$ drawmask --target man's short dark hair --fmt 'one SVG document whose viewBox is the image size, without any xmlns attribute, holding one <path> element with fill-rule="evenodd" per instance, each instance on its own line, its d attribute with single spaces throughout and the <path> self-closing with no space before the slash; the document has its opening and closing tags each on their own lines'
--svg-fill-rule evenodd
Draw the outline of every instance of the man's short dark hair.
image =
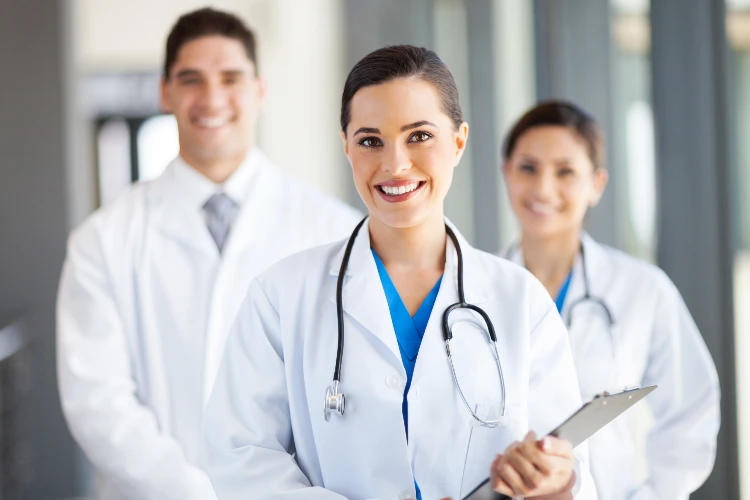
<svg viewBox="0 0 750 500">
<path fill-rule="evenodd" d="M 254 63 L 256 75 L 257 73 L 256 42 L 254 33 L 236 16 L 231 14 L 210 8 L 204 8 L 187 13 L 181 16 L 172 28 L 168 36 L 166 46 L 166 54 L 163 71 L 164 78 L 168 79 L 172 68 L 176 61 L 179 51 L 186 43 L 205 36 L 218 35 L 237 40 L 243 45 L 248 57 Z"/>
</svg>

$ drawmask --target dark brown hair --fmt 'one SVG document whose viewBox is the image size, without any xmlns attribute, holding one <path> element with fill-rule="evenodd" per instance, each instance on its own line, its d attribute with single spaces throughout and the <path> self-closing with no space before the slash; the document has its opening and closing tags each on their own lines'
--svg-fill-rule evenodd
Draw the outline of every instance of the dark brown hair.
<svg viewBox="0 0 750 500">
<path fill-rule="evenodd" d="M 602 131 L 596 119 L 581 108 L 570 102 L 557 100 L 552 100 L 540 103 L 526 112 L 514 125 L 507 135 L 503 147 L 503 156 L 506 161 L 510 158 L 518 141 L 523 134 L 532 128 L 544 126 L 560 126 L 570 129 L 586 143 L 589 156 L 595 169 L 603 167 L 605 162 L 605 151 Z"/>
<path fill-rule="evenodd" d="M 205 36 L 218 35 L 237 40 L 243 45 L 249 59 L 254 64 L 257 75 L 256 41 L 254 33 L 237 17 L 231 14 L 210 8 L 203 8 L 183 15 L 179 18 L 169 33 L 166 44 L 166 55 L 163 70 L 163 77 L 169 80 L 169 73 L 177 58 L 179 51 L 186 43 Z"/>
<path fill-rule="evenodd" d="M 457 129 L 463 121 L 457 86 L 451 73 L 445 64 L 434 51 L 409 45 L 386 46 L 368 54 L 355 65 L 347 77 L 342 96 L 340 120 L 341 129 L 346 135 L 346 129 L 351 119 L 350 106 L 355 93 L 362 88 L 382 84 L 400 78 L 417 78 L 432 84 L 440 97 L 443 109 L 453 122 Z"/>
</svg>

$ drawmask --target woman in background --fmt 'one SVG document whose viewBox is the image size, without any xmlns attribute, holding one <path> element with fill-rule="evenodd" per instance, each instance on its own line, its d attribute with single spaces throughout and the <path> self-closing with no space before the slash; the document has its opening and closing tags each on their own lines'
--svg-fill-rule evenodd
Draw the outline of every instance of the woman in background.
<svg viewBox="0 0 750 500">
<path fill-rule="evenodd" d="M 718 377 L 711 356 L 676 287 L 660 269 L 597 242 L 583 230 L 585 214 L 599 202 L 607 183 L 602 135 L 596 120 L 572 103 L 553 101 L 537 105 L 520 118 L 507 135 L 504 145 L 504 175 L 510 200 L 521 229 L 520 239 L 503 254 L 531 271 L 548 290 L 569 329 L 569 336 L 584 402 L 602 392 L 618 392 L 627 387 L 659 385 L 646 399 L 655 420 L 646 440 L 647 477 L 640 479 L 634 429 L 636 413 L 627 412 L 589 439 L 592 472 L 601 500 L 648 499 L 685 499 L 706 480 L 713 467 L 720 418 Z"/>
</svg>

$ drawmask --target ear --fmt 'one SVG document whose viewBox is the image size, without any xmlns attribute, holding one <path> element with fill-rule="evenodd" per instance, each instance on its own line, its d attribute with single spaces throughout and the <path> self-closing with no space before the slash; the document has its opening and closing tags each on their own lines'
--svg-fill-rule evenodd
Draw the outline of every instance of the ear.
<svg viewBox="0 0 750 500">
<path fill-rule="evenodd" d="M 592 207 L 596 206 L 599 202 L 605 191 L 608 181 L 608 172 L 605 168 L 601 167 L 594 172 L 594 193 L 589 205 Z"/>
<path fill-rule="evenodd" d="M 261 105 L 265 102 L 267 85 L 265 79 L 259 76 L 257 79 L 257 93 L 258 101 Z"/>
<path fill-rule="evenodd" d="M 344 132 L 343 131 L 339 131 L 340 137 L 342 141 L 342 145 L 343 147 L 344 153 L 347 157 L 347 159 L 349 158 L 348 143 L 347 138 Z"/>
<path fill-rule="evenodd" d="M 468 139 L 469 129 L 468 123 L 462 122 L 459 127 L 456 133 L 455 139 L 456 149 L 456 165 L 458 165 L 465 151 Z"/>
<path fill-rule="evenodd" d="M 160 107 L 162 112 L 167 113 L 172 113 L 173 111 L 169 103 L 169 83 L 166 78 L 167 77 L 162 76 L 160 82 Z"/>
</svg>

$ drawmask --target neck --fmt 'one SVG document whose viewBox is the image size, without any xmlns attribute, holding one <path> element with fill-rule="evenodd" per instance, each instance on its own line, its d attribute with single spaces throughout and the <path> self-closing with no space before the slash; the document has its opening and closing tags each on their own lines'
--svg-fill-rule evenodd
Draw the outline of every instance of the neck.
<svg viewBox="0 0 750 500">
<path fill-rule="evenodd" d="M 388 226 L 372 216 L 369 225 L 371 245 L 386 266 L 394 265 L 403 268 L 439 270 L 442 274 L 445 266 L 445 256 L 446 236 L 444 217 L 442 212 L 416 226 L 407 228 L 395 228 Z"/>
<path fill-rule="evenodd" d="M 249 150 L 239 155 L 230 156 L 208 160 L 198 158 L 181 148 L 180 155 L 185 162 L 204 176 L 216 184 L 222 184 L 229 179 L 244 161 L 247 156 Z"/>
<path fill-rule="evenodd" d="M 524 233 L 521 242 L 521 250 L 526 268 L 544 284 L 548 289 L 554 288 L 563 282 L 571 270 L 575 259 L 580 249 L 580 231 L 574 231 L 552 237 L 539 238 Z"/>
</svg>

